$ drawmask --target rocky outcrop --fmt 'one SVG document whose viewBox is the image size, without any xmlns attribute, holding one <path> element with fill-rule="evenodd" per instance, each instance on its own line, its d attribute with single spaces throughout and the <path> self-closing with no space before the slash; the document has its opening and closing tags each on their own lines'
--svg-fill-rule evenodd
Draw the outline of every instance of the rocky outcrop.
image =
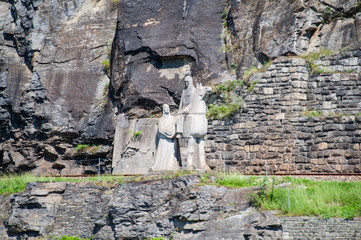
<svg viewBox="0 0 361 240">
<path fill-rule="evenodd" d="M 358 0 L 346 1 L 342 0 L 330 1 L 318 1 L 314 0 L 302 1 L 298 0 L 294 1 L 282 0 L 278 1 L 246 0 L 233 0 L 230 5 L 227 17 L 227 27 L 229 31 L 228 51 L 229 66 L 233 63 L 237 66 L 237 71 L 238 77 L 242 76 L 243 71 L 253 65 L 257 66 L 280 56 L 289 56 L 300 55 L 311 52 L 316 52 L 322 48 L 329 49 L 333 51 L 346 50 L 352 50 L 360 48 L 360 35 L 361 37 L 360 14 L 361 9 Z"/>
<path fill-rule="evenodd" d="M 222 46 L 222 40 L 219 36 L 223 33 L 223 24 L 222 13 L 226 5 L 226 0 L 175 0 L 171 1 L 163 0 L 155 1 L 149 0 L 140 2 L 128 1 L 121 1 L 118 7 L 118 24 L 112 57 L 111 86 L 112 96 L 119 101 L 119 110 L 128 114 L 141 117 L 160 112 L 162 104 L 169 104 L 173 110 L 179 105 L 181 91 L 184 86 L 183 79 L 186 74 L 193 74 L 198 81 L 205 83 L 215 79 L 220 79 L 226 69 L 224 65 L 224 54 L 220 50 Z"/>
<path fill-rule="evenodd" d="M 70 2 L 66 1 L 53 1 L 32 0 L 28 1 L 0 1 L 0 56 L 0 162 L 2 171 L 21 171 L 34 169 L 36 159 L 44 173 L 57 174 L 63 169 L 68 172 L 78 165 L 73 159 L 90 157 L 83 154 L 76 154 L 75 147 L 79 144 L 85 144 L 96 145 L 99 150 L 92 158 L 103 157 L 111 153 L 111 145 L 114 128 L 113 118 L 114 114 L 112 104 L 108 99 L 109 79 L 103 70 L 102 61 L 107 58 L 114 35 L 114 30 L 116 22 L 116 4 L 111 1 L 79 0 Z M 53 165 L 58 160 L 69 160 Z M 82 174 L 82 166 L 77 171 Z"/>
<path fill-rule="evenodd" d="M 250 207 L 249 198 L 258 191 L 258 187 L 233 189 L 211 185 L 200 185 L 200 176 L 190 175 L 177 178 L 157 180 L 144 180 L 137 182 L 126 182 L 122 184 L 93 182 L 72 183 L 66 182 L 47 182 L 29 183 L 25 192 L 0 198 L 0 232 L 2 239 L 33 239 L 65 236 L 76 236 L 84 238 L 103 239 L 149 239 L 162 236 L 166 239 L 216 239 L 307 239 L 320 237 L 326 239 L 332 239 L 336 237 L 350 239 L 359 239 L 361 235 L 359 228 L 361 219 L 348 220 L 340 219 L 332 219 L 326 220 L 307 217 L 276 217 L 272 212 L 260 212 Z"/>
<path fill-rule="evenodd" d="M 107 185 L 90 183 L 51 183 L 41 182 L 27 184 L 27 192 L 15 194 L 10 197 L 11 207 L 11 214 L 4 217 L 6 230 L 0 228 L 10 239 L 43 237 L 64 235 L 86 237 L 93 236 L 97 239 L 144 239 L 157 236 L 173 237 L 175 239 L 204 239 L 208 236 L 214 235 L 216 239 L 227 236 L 227 239 L 235 239 L 243 234 L 245 239 L 260 236 L 276 238 L 280 238 L 282 231 L 279 219 L 268 213 L 259 213 L 249 209 L 249 194 L 253 192 L 255 188 L 229 189 L 222 187 L 202 185 L 198 186 L 200 176 L 185 176 L 177 179 L 173 179 L 125 183 L 121 185 Z"/>
<path fill-rule="evenodd" d="M 318 106 L 334 108 L 337 101 L 341 101 L 343 114 L 356 114 L 360 111 L 357 80 L 358 76 L 342 71 L 360 71 L 359 55 L 361 18 L 359 0 L 262 1 L 258 0 L 173 0 L 141 1 L 85 0 L 63 1 L 24 0 L 0 0 L 0 172 L 32 171 L 37 164 L 42 174 L 79 174 L 96 172 L 94 159 L 102 158 L 102 172 L 111 172 L 112 141 L 114 136 L 116 115 L 123 113 L 132 118 L 157 116 L 163 103 L 170 104 L 172 111 L 176 110 L 183 85 L 182 78 L 187 74 L 193 74 L 195 81 L 206 83 L 217 83 L 242 77 L 244 72 L 252 66 L 260 67 L 271 60 L 282 61 L 283 57 L 300 56 L 327 49 L 334 53 L 333 58 L 314 64 L 323 65 L 332 79 L 343 73 L 336 93 L 313 95 L 310 88 L 330 80 L 328 76 L 307 78 L 308 88 L 294 87 L 300 91 L 297 97 L 310 92 L 308 105 L 316 108 L 311 99 L 317 96 Z M 358 129 L 354 129 L 348 146 L 332 142 L 326 142 L 334 149 L 346 150 L 345 159 L 337 159 L 334 170 L 323 166 L 313 172 L 356 172 L 357 159 Z M 304 139 L 299 139 L 294 155 L 303 166 L 297 170 L 305 173 L 310 170 L 310 161 L 327 165 L 317 154 L 308 144 L 319 144 L 326 139 L 303 143 Z M 272 72 L 293 85 L 305 80 L 286 73 L 314 74 L 309 62 L 305 70 L 295 71 L 290 64 Z M 246 112 L 253 112 L 255 93 L 245 99 Z M 209 133 L 223 136 L 222 122 Z M 220 147 L 211 150 L 211 162 L 219 158 Z M 275 159 L 284 153 L 277 154 L 267 148 L 267 159 Z M 296 114 L 301 115 L 305 108 L 299 108 L 296 102 L 290 101 L 290 108 L 301 110 Z M 246 151 L 234 156 L 250 158 L 254 156 Z M 287 83 L 277 86 L 281 92 L 289 91 Z M 274 111 L 283 114 L 270 105 L 264 114 Z M 261 88 L 271 91 L 270 84 L 264 82 Z M 246 123 L 262 113 L 248 115 Z M 350 162 L 353 167 L 339 167 Z M 263 159 L 262 154 L 258 152 L 256 159 Z M 352 93 L 353 99 L 346 96 L 345 92 Z M 345 81 L 356 86 L 341 85 Z M 265 101 L 261 95 L 257 105 Z M 299 167 L 283 165 L 283 169 Z M 285 132 L 285 139 L 294 138 Z M 228 144 L 228 139 L 216 140 Z M 242 163 L 243 168 L 251 165 Z M 280 123 L 283 129 L 288 127 Z M 276 147 L 267 143 L 267 147 Z M 236 119 L 230 120 L 239 123 Z"/>
</svg>

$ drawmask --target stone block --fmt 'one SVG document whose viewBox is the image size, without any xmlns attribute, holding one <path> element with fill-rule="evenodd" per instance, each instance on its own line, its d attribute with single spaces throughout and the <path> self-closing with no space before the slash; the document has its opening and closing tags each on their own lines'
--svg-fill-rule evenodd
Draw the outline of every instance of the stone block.
<svg viewBox="0 0 361 240">
<path fill-rule="evenodd" d="M 327 160 L 323 158 L 320 158 L 316 159 L 311 159 L 311 164 L 320 165 L 322 165 L 327 164 Z"/>
<path fill-rule="evenodd" d="M 245 145 L 244 148 L 243 148 L 245 152 L 249 153 L 250 151 L 250 146 L 249 145 Z"/>
<path fill-rule="evenodd" d="M 259 152 L 260 146 L 258 145 L 250 145 L 250 152 Z"/>
<path fill-rule="evenodd" d="M 318 144 L 318 148 L 319 150 L 323 150 L 328 148 L 328 144 L 325 142 L 320 143 Z"/>
<path fill-rule="evenodd" d="M 351 143 L 350 148 L 355 151 L 359 151 L 360 149 L 360 145 L 358 144 L 352 144 Z"/>
<path fill-rule="evenodd" d="M 295 58 L 297 57 L 293 58 L 292 59 L 292 65 L 295 66 L 305 66 L 306 62 L 305 59 L 301 58 Z"/>
<path fill-rule="evenodd" d="M 285 119 L 285 113 L 279 113 L 275 115 L 275 120 L 281 120 Z"/>
<path fill-rule="evenodd" d="M 238 134 L 232 134 L 227 137 L 231 140 L 237 140 L 238 138 Z"/>
<path fill-rule="evenodd" d="M 246 124 L 244 123 L 235 123 L 232 127 L 232 129 L 242 129 L 246 128 Z"/>
<path fill-rule="evenodd" d="M 253 121 L 247 121 L 246 124 L 246 128 L 249 128 L 247 129 L 251 128 L 255 128 L 257 125 L 257 123 Z"/>
<path fill-rule="evenodd" d="M 271 95 L 274 94 L 273 88 L 263 88 L 263 93 L 267 95 Z"/>
<path fill-rule="evenodd" d="M 307 82 L 305 81 L 291 81 L 291 85 L 295 88 L 302 88 L 306 89 L 307 87 Z M 293 75 L 294 74 L 290 75 L 293 76 Z M 298 79 L 300 78 L 295 78 Z"/>
</svg>

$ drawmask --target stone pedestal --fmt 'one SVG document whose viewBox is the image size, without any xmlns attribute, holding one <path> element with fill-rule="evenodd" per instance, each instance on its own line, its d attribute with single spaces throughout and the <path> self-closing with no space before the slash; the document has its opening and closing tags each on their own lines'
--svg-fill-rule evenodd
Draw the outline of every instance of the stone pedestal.
<svg viewBox="0 0 361 240">
<path fill-rule="evenodd" d="M 115 133 L 114 144 L 112 168 L 113 168 L 113 174 L 148 174 L 150 169 L 154 164 L 154 157 L 156 152 L 157 132 L 157 125 L 158 119 L 153 119 L 149 118 L 143 119 L 135 119 L 129 120 L 124 114 L 120 114 L 117 119 L 116 129 Z"/>
</svg>

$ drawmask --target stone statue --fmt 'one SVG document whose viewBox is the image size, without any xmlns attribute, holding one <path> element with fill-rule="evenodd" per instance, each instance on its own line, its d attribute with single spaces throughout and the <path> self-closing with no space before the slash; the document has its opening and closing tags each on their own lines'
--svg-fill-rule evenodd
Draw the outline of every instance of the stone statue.
<svg viewBox="0 0 361 240">
<path fill-rule="evenodd" d="M 163 116 L 159 119 L 158 126 L 158 136 L 159 140 L 155 158 L 155 162 L 154 166 L 151 170 L 155 171 L 168 170 L 172 171 L 180 169 L 179 168 L 178 160 L 177 162 L 178 152 L 177 145 L 175 141 L 176 127 L 176 118 L 170 114 L 170 109 L 168 105 L 164 103 L 163 108 Z"/>
<path fill-rule="evenodd" d="M 195 88 L 193 84 L 193 80 L 191 76 L 186 76 L 184 80 L 185 86 L 182 92 L 181 99 L 181 101 L 179 107 L 177 122 L 177 137 L 181 137 L 184 133 L 185 129 L 184 125 L 185 121 L 185 117 L 187 114 L 189 110 L 189 106 L 193 99 Z"/>
<path fill-rule="evenodd" d="M 205 158 L 204 141 L 204 137 L 207 133 L 208 123 L 206 116 L 206 100 L 212 88 L 206 86 L 202 86 L 202 84 L 197 84 L 191 104 L 189 105 L 189 109 L 187 118 L 189 133 L 190 136 L 188 140 L 187 159 L 187 169 L 192 170 L 194 169 L 209 170 L 209 168 L 206 163 Z"/>
</svg>

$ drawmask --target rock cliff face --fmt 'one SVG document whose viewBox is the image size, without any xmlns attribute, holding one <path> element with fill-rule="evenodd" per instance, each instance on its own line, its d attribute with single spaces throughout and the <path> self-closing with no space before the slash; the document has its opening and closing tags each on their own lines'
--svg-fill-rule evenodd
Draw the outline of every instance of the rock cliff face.
<svg viewBox="0 0 361 240">
<path fill-rule="evenodd" d="M 111 90 L 115 99 L 119 99 L 119 109 L 129 115 L 144 116 L 159 112 L 161 105 L 167 103 L 175 110 L 180 100 L 180 93 L 184 86 L 183 79 L 186 74 L 195 75 L 197 79 L 203 82 L 208 82 L 213 79 L 220 79 L 222 74 L 226 69 L 224 65 L 224 53 L 218 50 L 222 48 L 222 40 L 219 36 L 223 33 L 223 20 L 221 15 L 225 8 L 226 0 L 172 0 L 149 1 L 136 2 L 130 1 L 121 1 L 118 7 L 118 23 L 112 58 Z"/>
<path fill-rule="evenodd" d="M 360 219 L 350 220 L 337 219 L 321 220 L 315 218 L 301 217 L 279 218 L 269 212 L 259 212 L 249 207 L 249 194 L 257 191 L 257 187 L 238 189 L 229 189 L 212 185 L 198 185 L 200 176 L 189 176 L 173 179 L 153 180 L 138 182 L 129 182 L 121 185 L 117 184 L 81 183 L 48 182 L 28 183 L 26 192 L 14 194 L 9 197 L 0 197 L 0 232 L 2 239 L 32 239 L 47 238 L 51 236 L 77 236 L 104 240 L 119 239 L 148 239 L 162 236 L 166 239 L 294 239 L 309 239 L 317 238 L 328 239 L 343 238 L 356 240 L 360 238 Z"/>
<path fill-rule="evenodd" d="M 228 53 L 230 61 L 237 64 L 237 74 L 241 73 L 252 65 L 264 64 L 265 62 L 276 58 L 280 56 L 293 56 L 318 51 L 322 48 L 334 51 L 359 49 L 361 43 L 360 38 L 361 34 L 360 17 L 361 17 L 359 1 L 355 0 L 348 1 L 342 0 L 328 0 L 322 1 L 316 0 L 296 1 L 283 0 L 277 1 L 239 0 L 233 0 L 230 5 L 227 17 L 227 25 L 231 39 L 228 43 L 234 46 Z"/>
<path fill-rule="evenodd" d="M 62 159 L 75 159 L 74 150 L 78 143 L 99 145 L 96 157 L 104 157 L 109 153 L 114 131 L 113 119 L 114 115 L 112 104 L 108 99 L 109 79 L 103 71 L 102 61 L 107 58 L 107 53 L 110 49 L 113 38 L 116 21 L 116 4 L 110 1 L 83 0 L 71 1 L 30 1 L 0 1 L 0 28 L 1 32 L 0 41 L 0 119 L 1 123 L 0 136 L 0 163 L 3 171 L 14 171 L 27 170 L 35 167 L 35 160 L 39 160 L 39 165 L 46 173 L 57 173 L 61 170 L 68 172 L 77 165 L 72 161 L 61 162 Z"/>
<path fill-rule="evenodd" d="M 331 77 L 317 77 L 311 64 L 305 63 L 304 70 L 286 64 L 271 73 L 276 76 L 289 79 L 278 86 L 280 92 L 289 91 L 288 84 L 295 84 L 299 80 L 308 85 L 307 89 L 302 87 L 295 87 L 306 100 L 300 109 L 296 100 L 288 103 L 300 117 L 306 108 L 331 111 L 344 115 L 351 114 L 355 116 L 361 111 L 358 92 L 360 93 L 359 76 L 344 71 L 360 72 L 361 6 L 358 0 L 293 0 L 264 1 L 258 0 L 197 0 L 147 1 L 77 0 L 73 1 L 15 0 L 2 0 L 0 5 L 0 168 L 2 172 L 15 172 L 33 170 L 38 163 L 41 173 L 54 174 L 71 174 L 92 173 L 96 171 L 91 162 L 80 162 L 79 160 L 103 158 L 102 171 L 109 172 L 116 114 L 124 113 L 132 118 L 147 117 L 160 113 L 161 105 L 165 103 L 170 104 L 173 112 L 177 107 L 183 85 L 182 78 L 187 74 L 192 74 L 196 82 L 217 83 L 242 77 L 244 72 L 252 66 L 260 67 L 271 60 L 282 61 L 283 57 L 295 57 L 327 49 L 334 53 L 331 59 L 324 59 L 318 63 Z M 329 141 L 322 136 L 312 143 L 306 139 L 300 139 L 292 157 L 298 158 L 300 162 L 313 161 L 315 166 L 328 164 L 320 156 L 326 154 L 311 150 L 310 144 L 328 143 L 329 150 L 343 149 L 353 156 L 336 160 L 338 167 L 329 172 L 354 172 L 359 170 L 353 167 L 343 168 L 349 159 L 356 166 L 360 147 L 358 128 L 354 126 L 346 146 Z M 264 104 L 263 94 L 272 87 L 267 79 L 277 78 L 263 78 L 263 85 L 259 85 L 260 93 L 244 99 L 247 107 L 242 112 L 255 113 L 244 117 L 244 121 L 259 125 L 263 122 L 257 117 L 274 111 L 281 114 L 286 108 L 279 111 L 272 108 L 272 104 L 262 113 L 256 105 Z M 329 94 L 312 95 L 311 90 L 337 78 L 338 73 L 342 74 L 337 89 L 333 89 L 333 83 L 328 85 Z M 220 146 L 210 149 L 211 162 L 219 158 Z M 222 136 L 222 122 L 213 122 L 214 134 Z M 304 80 L 286 73 L 315 75 Z M 305 172 L 310 171 L 310 166 L 302 166 L 298 171 Z M 262 141 L 258 146 L 279 147 Z M 283 98 L 270 94 L 276 102 Z M 289 132 L 283 131 L 286 140 L 290 137 Z M 267 152 L 275 160 L 279 155 Z M 246 150 L 240 158 L 244 155 L 251 157 Z M 315 172 L 325 171 L 324 166 Z M 257 77 L 252 80 L 262 79 L 262 75 Z M 314 96 L 319 102 L 314 104 Z M 224 143 L 229 140 L 216 140 Z M 354 97 L 345 96 L 346 92 Z"/>
</svg>

